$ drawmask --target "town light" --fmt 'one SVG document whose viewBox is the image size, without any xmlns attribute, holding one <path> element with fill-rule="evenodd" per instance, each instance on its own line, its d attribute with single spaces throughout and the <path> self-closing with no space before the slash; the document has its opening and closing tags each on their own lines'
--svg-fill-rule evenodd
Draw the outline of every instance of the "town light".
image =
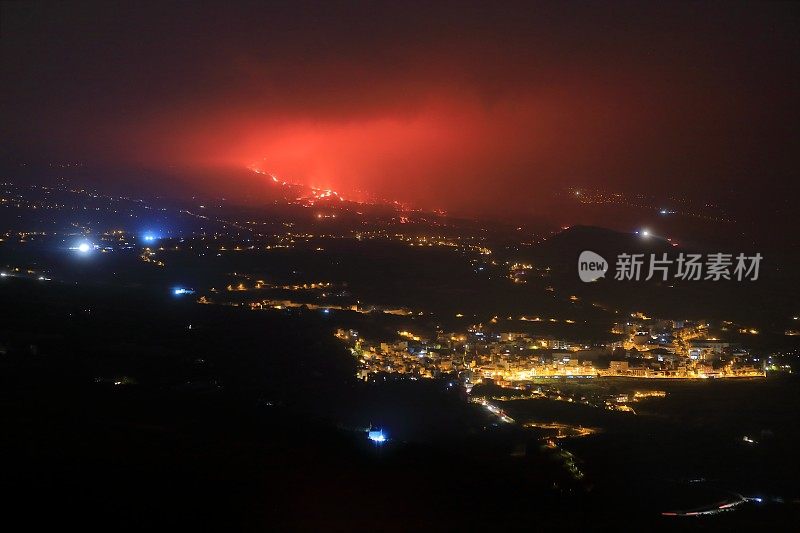
<svg viewBox="0 0 800 533">
<path fill-rule="evenodd" d="M 376 443 L 382 443 L 386 441 L 386 438 L 382 430 L 370 430 L 368 433 L 368 439 Z"/>
</svg>

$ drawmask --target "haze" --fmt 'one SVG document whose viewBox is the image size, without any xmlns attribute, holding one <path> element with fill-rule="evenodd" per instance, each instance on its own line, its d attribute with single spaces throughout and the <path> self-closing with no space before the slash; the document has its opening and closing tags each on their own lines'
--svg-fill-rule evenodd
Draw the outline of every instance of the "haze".
<svg viewBox="0 0 800 533">
<path fill-rule="evenodd" d="M 699 195 L 737 189 L 776 195 L 790 190 L 797 161 L 797 5 L 731 3 L 656 6 L 643 3 L 577 4 L 561 2 L 498 6 L 491 3 L 271 3 L 232 8 L 222 3 L 2 3 L 3 158 L 17 161 L 31 156 L 85 161 L 122 168 L 198 168 L 197 189 L 236 191 L 237 182 L 209 176 L 208 169 L 261 167 L 282 178 L 352 194 L 360 191 L 425 207 L 477 213 L 531 212 L 545 204 L 555 190 L 576 186 Z"/>
</svg>

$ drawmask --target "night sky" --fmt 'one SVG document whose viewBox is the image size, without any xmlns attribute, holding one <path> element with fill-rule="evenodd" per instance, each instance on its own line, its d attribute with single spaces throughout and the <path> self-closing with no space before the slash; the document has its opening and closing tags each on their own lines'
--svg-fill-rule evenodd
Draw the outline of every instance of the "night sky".
<svg viewBox="0 0 800 533">
<path fill-rule="evenodd" d="M 798 5 L 729 2 L 658 5 L 648 2 L 570 3 L 402 2 L 391 3 L 287 2 L 218 3 L 186 2 L 66 3 L 2 2 L 2 93 L 0 108 L 2 158 L 55 158 L 134 168 L 244 169 L 254 163 L 285 179 L 347 192 L 357 189 L 427 207 L 490 213 L 527 210 L 558 188 L 573 186 L 710 196 L 732 189 L 784 196 L 792 188 L 798 166 L 798 68 L 800 61 Z M 214 180 L 206 171 L 196 184 L 201 189 Z"/>
</svg>

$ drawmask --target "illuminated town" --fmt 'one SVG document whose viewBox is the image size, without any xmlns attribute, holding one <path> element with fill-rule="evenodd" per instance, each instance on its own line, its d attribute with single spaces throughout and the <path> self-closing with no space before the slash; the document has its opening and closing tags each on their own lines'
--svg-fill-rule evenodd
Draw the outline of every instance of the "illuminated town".
<svg viewBox="0 0 800 533">
<path fill-rule="evenodd" d="M 467 383 L 480 383 L 487 379 L 504 386 L 513 386 L 543 378 L 588 378 L 611 377 L 683 379 L 764 377 L 771 360 L 719 340 L 701 338 L 709 325 L 667 321 L 654 321 L 645 329 L 645 323 L 629 322 L 614 328 L 625 336 L 620 340 L 606 345 L 583 345 L 574 341 L 532 337 L 517 333 L 490 333 L 477 326 L 464 333 L 439 332 L 435 338 L 425 339 L 406 331 L 398 331 L 399 340 L 392 342 L 371 342 L 360 337 L 357 331 L 338 329 L 336 336 L 346 342 L 359 363 L 359 376 L 366 380 L 379 374 L 401 374 L 411 377 L 431 378 L 452 374 L 458 375 Z M 598 363 L 602 360 L 606 362 L 606 367 Z"/>
<path fill-rule="evenodd" d="M 713 531 L 795 531 L 800 520 L 800 243 L 797 228 L 800 3 L 733 0 L 724 3 L 400 1 L 85 0 L 70 2 L 0 0 L 0 68 L 6 81 L 0 103 L 0 458 L 5 522 L 40 531 L 69 528 L 150 531 L 655 531 L 691 528 Z"/>
</svg>

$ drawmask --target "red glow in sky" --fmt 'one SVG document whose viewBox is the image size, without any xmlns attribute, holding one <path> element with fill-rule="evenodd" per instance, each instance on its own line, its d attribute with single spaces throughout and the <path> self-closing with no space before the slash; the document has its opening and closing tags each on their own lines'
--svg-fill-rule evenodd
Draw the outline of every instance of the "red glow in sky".
<svg viewBox="0 0 800 533">
<path fill-rule="evenodd" d="M 358 190 L 420 206 L 466 212 L 537 212 L 557 190 L 570 186 L 696 194 L 748 186 L 789 187 L 797 166 L 797 138 L 788 125 L 797 123 L 796 86 L 798 67 L 796 8 L 790 5 L 739 3 L 662 6 L 643 4 L 600 6 L 559 2 L 495 6 L 489 3 L 292 4 L 192 5 L 141 2 L 128 5 L 3 4 L 2 68 L 13 84 L 1 102 L 5 155 L 50 153 L 64 158 L 152 168 L 243 169 L 254 164 L 284 179 L 356 197 Z M 204 174 L 194 185 L 235 195 L 237 183 Z"/>
<path fill-rule="evenodd" d="M 356 190 L 429 207 L 480 209 L 488 200 L 509 202 L 509 193 L 514 193 L 512 204 L 516 208 L 538 203 L 535 197 L 524 198 L 542 186 L 553 186 L 590 175 L 594 167 L 609 169 L 630 159 L 628 154 L 639 146 L 630 140 L 647 141 L 648 125 L 659 119 L 659 109 L 646 109 L 626 87 L 617 94 L 596 90 L 589 95 L 576 86 L 563 85 L 556 90 L 531 90 L 521 94 L 499 95 L 489 100 L 454 86 L 410 99 L 402 94 L 369 111 L 315 120 L 298 110 L 297 115 L 275 119 L 269 115 L 241 117 L 223 110 L 169 136 L 172 141 L 163 145 L 164 155 L 196 164 L 248 167 L 254 165 L 284 180 L 323 189 L 333 189 L 352 196 Z M 157 120 L 141 133 L 143 143 L 176 123 L 171 117 L 166 125 Z"/>
</svg>

